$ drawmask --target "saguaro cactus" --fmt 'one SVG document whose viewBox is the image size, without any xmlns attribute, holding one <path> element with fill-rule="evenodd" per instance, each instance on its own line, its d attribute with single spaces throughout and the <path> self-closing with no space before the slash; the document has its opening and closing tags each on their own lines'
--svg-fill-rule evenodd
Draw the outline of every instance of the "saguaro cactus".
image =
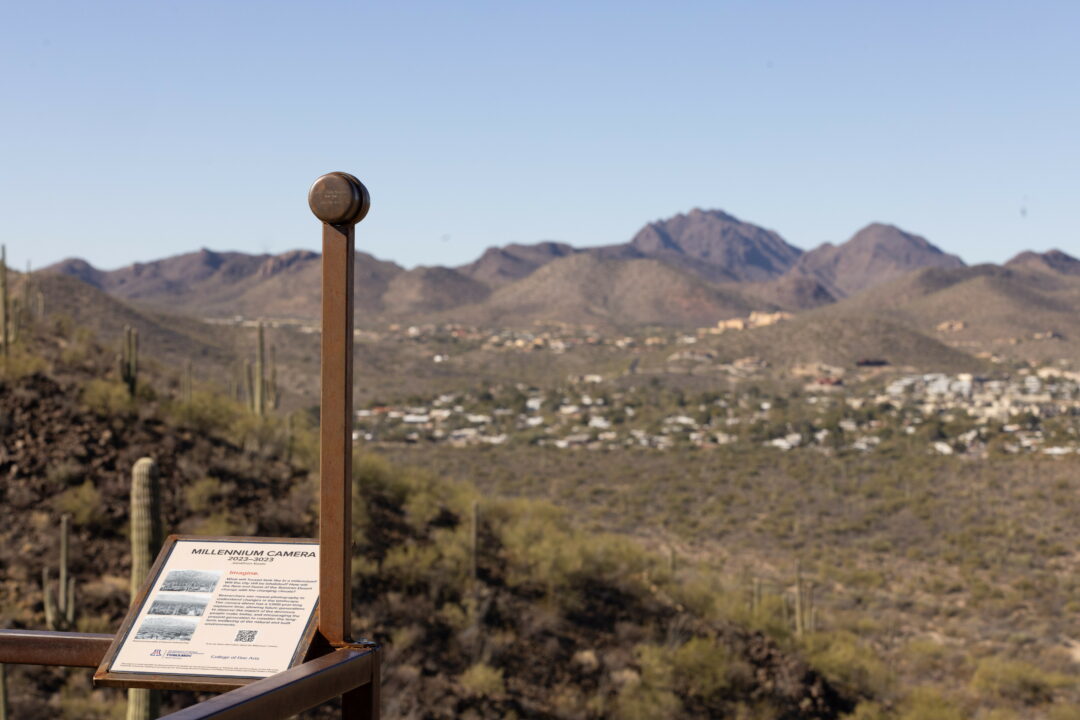
<svg viewBox="0 0 1080 720">
<path fill-rule="evenodd" d="M 120 358 L 119 363 L 120 374 L 122 379 L 127 386 L 131 397 L 135 398 L 137 387 L 138 363 L 138 330 L 130 326 L 125 326 Z"/>
<path fill-rule="evenodd" d="M 796 585 L 794 599 L 795 608 L 794 627 L 796 636 L 800 638 L 805 634 L 816 632 L 817 614 L 814 604 L 813 583 L 803 581 L 801 562 L 796 562 Z"/>
<path fill-rule="evenodd" d="M 270 348 L 270 366 L 269 375 L 266 392 L 268 405 L 270 410 L 276 410 L 279 408 L 280 400 L 277 383 L 276 356 L 276 350 L 273 344 Z"/>
<path fill-rule="evenodd" d="M 801 567 L 801 562 L 796 562 L 796 569 L 795 609 L 795 630 L 796 636 L 801 638 L 804 633 L 804 614 L 805 610 L 804 603 L 804 590 Z"/>
<path fill-rule="evenodd" d="M 181 385 L 181 392 L 182 400 L 186 403 L 191 403 L 193 398 L 193 367 L 191 359 L 186 361 L 183 379 Z"/>
<path fill-rule="evenodd" d="M 26 268 L 26 273 L 24 277 L 23 290 L 23 304 L 24 312 L 29 313 L 31 312 L 32 306 L 31 302 L 33 278 L 31 263 L 28 260 Z"/>
<path fill-rule="evenodd" d="M 471 533 L 470 544 L 471 566 L 471 575 L 474 582 L 478 579 L 478 562 L 479 540 L 479 529 L 480 515 L 479 502 L 474 500 L 472 504 Z"/>
<path fill-rule="evenodd" d="M 12 320 L 9 324 L 10 328 L 9 340 L 11 344 L 18 342 L 20 337 L 20 332 L 24 323 L 23 313 L 23 309 L 19 299 L 15 298 L 11 301 L 10 312 Z"/>
<path fill-rule="evenodd" d="M 255 379 L 253 366 L 250 360 L 245 360 L 243 364 L 243 371 L 242 373 L 246 391 L 246 399 L 249 411 L 255 412 Z"/>
<path fill-rule="evenodd" d="M 48 567 L 43 568 L 42 573 L 44 608 L 47 626 L 53 630 L 68 630 L 74 627 L 75 605 L 75 578 L 69 578 L 68 570 L 69 550 L 69 534 L 70 516 L 64 513 L 61 517 L 60 540 L 60 558 L 59 579 L 56 600 L 53 595 Z"/>
<path fill-rule="evenodd" d="M 161 545 L 162 531 L 159 475 L 155 461 L 147 456 L 138 460 L 133 467 L 132 474 L 130 524 L 132 564 L 131 569 L 131 597 L 133 602 L 140 588 L 148 576 L 151 564 Z M 149 720 L 158 716 L 160 707 L 160 695 L 155 691 L 144 689 L 128 689 L 127 720 Z"/>
<path fill-rule="evenodd" d="M 131 591 L 133 599 L 145 580 L 155 556 L 159 550 L 162 538 L 162 531 L 159 475 L 155 461 L 148 457 L 140 458 L 134 465 L 132 470 L 131 503 L 131 548 L 132 554 Z"/>
<path fill-rule="evenodd" d="M 257 324 L 257 344 L 255 366 L 253 382 L 253 412 L 260 417 L 265 414 L 266 395 L 265 374 L 265 358 L 264 327 L 261 321 Z"/>
</svg>

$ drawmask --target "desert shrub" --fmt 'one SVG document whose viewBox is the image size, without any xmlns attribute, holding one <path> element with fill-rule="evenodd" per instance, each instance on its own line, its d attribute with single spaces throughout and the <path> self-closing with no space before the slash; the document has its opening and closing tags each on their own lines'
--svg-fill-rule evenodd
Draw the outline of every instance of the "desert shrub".
<svg viewBox="0 0 1080 720">
<path fill-rule="evenodd" d="M 35 373 L 45 371 L 47 367 L 47 363 L 44 358 L 31 352 L 21 344 L 13 344 L 6 358 L 0 361 L 0 378 L 11 380 L 16 380 Z"/>
<path fill-rule="evenodd" d="M 92 690 L 80 674 L 72 673 L 61 690 L 59 708 L 61 717 L 78 717 L 87 720 L 124 720 L 126 716 L 126 698 L 118 691 L 106 689 Z"/>
<path fill-rule="evenodd" d="M 898 720 L 966 720 L 970 715 L 936 689 L 928 687 L 917 687 L 901 703 Z"/>
<path fill-rule="evenodd" d="M 309 412 L 298 411 L 288 414 L 286 421 L 287 425 L 286 429 L 285 448 L 292 461 L 302 467 L 314 470 L 318 467 L 319 457 L 319 431 L 317 419 Z"/>
<path fill-rule="evenodd" d="M 709 638 L 695 637 L 676 647 L 645 644 L 635 647 L 635 658 L 640 671 L 624 670 L 612 678 L 620 687 L 616 702 L 616 717 L 630 719 L 678 716 L 685 706 L 707 711 L 710 716 L 725 716 L 726 704 L 739 695 L 738 687 L 751 679 L 752 671 L 745 661 L 733 655 L 730 650 Z"/>
<path fill-rule="evenodd" d="M 734 656 L 729 649 L 708 638 L 694 637 L 676 649 L 668 652 L 668 661 L 671 665 L 676 683 L 681 695 L 698 697 L 707 703 L 736 686 L 749 680 L 752 670 L 742 659 Z"/>
<path fill-rule="evenodd" d="M 991 710 L 983 716 L 984 720 L 1021 720 L 1021 716 L 1011 709 L 1003 708 L 996 708 Z"/>
<path fill-rule="evenodd" d="M 987 657 L 980 661 L 972 678 L 971 684 L 973 689 L 981 694 L 1030 705 L 1051 701 L 1055 690 L 1074 684 L 1071 678 L 1060 673 L 1048 672 L 1026 662 L 998 657 Z"/>
<path fill-rule="evenodd" d="M 853 712 L 843 716 L 843 720 L 887 720 L 891 717 L 882 706 L 877 703 L 868 701 L 859 703 Z"/>
<path fill-rule="evenodd" d="M 209 510 L 223 495 L 223 490 L 221 484 L 217 479 L 210 477 L 205 477 L 185 487 L 183 493 L 189 509 L 194 513 L 203 513 Z"/>
<path fill-rule="evenodd" d="M 1047 709 L 1046 713 L 1049 720 L 1080 720 L 1080 706 L 1073 704 L 1054 704 Z"/>
<path fill-rule="evenodd" d="M 247 528 L 239 522 L 225 510 L 219 510 L 196 521 L 193 529 L 196 534 L 211 536 L 224 536 L 245 534 Z"/>
<path fill-rule="evenodd" d="M 502 522 L 496 528 L 502 543 L 502 551 L 507 563 L 507 582 L 512 586 L 536 585 L 544 588 L 550 593 L 567 585 L 571 575 L 582 568 L 581 539 L 573 537 L 566 524 L 566 517 L 554 506 L 544 502 L 518 500 L 500 504 Z"/>
<path fill-rule="evenodd" d="M 176 421 L 201 433 L 223 433 L 230 429 L 243 413 L 241 405 L 219 393 L 203 391 L 194 391 L 189 402 L 176 403 L 171 408 L 171 414 Z"/>
<path fill-rule="evenodd" d="M 273 453 L 284 454 L 282 443 L 283 438 L 277 419 L 272 417 L 261 417 L 242 410 L 238 410 L 227 430 L 223 433 L 226 438 L 245 449 L 249 449 L 262 453 Z"/>
<path fill-rule="evenodd" d="M 829 679 L 861 695 L 868 697 L 880 697 L 890 688 L 892 678 L 888 669 L 873 650 L 866 646 L 851 632 L 842 631 L 829 633 L 817 633 L 805 639 L 805 648 L 809 662 Z"/>
<path fill-rule="evenodd" d="M 133 404 L 127 388 L 121 383 L 99 379 L 89 380 L 82 390 L 81 400 L 90 410 L 100 415 L 111 415 L 129 413 L 133 408 Z"/>
<path fill-rule="evenodd" d="M 115 625 L 113 619 L 107 614 L 97 614 L 95 615 L 81 615 L 76 618 L 76 630 L 80 632 L 95 633 L 112 633 L 115 629 Z"/>
<path fill-rule="evenodd" d="M 620 686 L 614 709 L 614 715 L 621 720 L 650 720 L 663 717 L 676 717 L 683 705 L 671 689 L 671 666 L 664 662 L 660 648 L 646 646 L 638 648 L 636 655 L 643 669 L 640 675 L 628 669 L 620 672 L 613 678 Z"/>
<path fill-rule="evenodd" d="M 395 585 L 417 591 L 427 588 L 437 589 L 444 586 L 453 585 L 463 574 L 456 557 L 447 557 L 437 543 L 407 543 L 392 547 L 387 553 L 382 563 L 381 574 L 384 579 L 393 581 Z"/>
<path fill-rule="evenodd" d="M 459 681 L 463 688 L 471 695 L 483 697 L 493 697 L 503 694 L 505 690 L 503 671 L 482 663 L 476 663 L 459 676 Z"/>
<path fill-rule="evenodd" d="M 53 504 L 57 512 L 70 514 L 74 522 L 79 525 L 89 525 L 98 522 L 103 516 L 103 509 L 101 495 L 90 479 L 86 479 L 82 484 L 71 487 L 54 497 Z"/>
<path fill-rule="evenodd" d="M 904 655 L 915 671 L 923 675 L 928 674 L 939 668 L 945 659 L 946 649 L 943 645 L 930 639 L 921 638 L 910 641 L 904 649 Z"/>
</svg>

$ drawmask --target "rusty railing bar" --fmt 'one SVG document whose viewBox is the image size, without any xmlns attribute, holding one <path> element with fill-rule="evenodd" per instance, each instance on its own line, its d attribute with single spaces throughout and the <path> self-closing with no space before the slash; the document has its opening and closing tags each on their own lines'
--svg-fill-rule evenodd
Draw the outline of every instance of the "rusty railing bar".
<svg viewBox="0 0 1080 720">
<path fill-rule="evenodd" d="M 113 640 L 113 635 L 35 630 L 0 630 L 0 663 L 11 664 L 31 664 L 42 665 L 97 668 Z"/>
<path fill-rule="evenodd" d="M 373 681 L 373 663 L 378 662 L 375 648 L 343 648 L 298 666 L 165 716 L 160 720 L 283 720 L 367 684 Z"/>
</svg>

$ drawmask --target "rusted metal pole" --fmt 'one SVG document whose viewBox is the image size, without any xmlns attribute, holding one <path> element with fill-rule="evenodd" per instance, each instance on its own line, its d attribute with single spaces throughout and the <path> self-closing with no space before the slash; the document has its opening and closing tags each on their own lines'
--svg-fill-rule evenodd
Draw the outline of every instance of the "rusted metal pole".
<svg viewBox="0 0 1080 720">
<path fill-rule="evenodd" d="M 298 666 L 231 691 L 163 717 L 162 720 L 277 720 L 287 718 L 343 694 L 360 685 L 371 683 L 373 670 L 377 661 L 373 648 L 343 648 Z"/>
<path fill-rule="evenodd" d="M 320 441 L 320 581 L 319 620 L 320 632 L 335 648 L 351 643 L 351 522 L 352 488 L 351 465 L 353 334 L 353 285 L 355 252 L 354 227 L 366 214 L 370 205 L 369 195 L 360 181 L 348 173 L 335 172 L 319 177 L 309 191 L 309 205 L 315 216 L 323 222 L 321 372 Z"/>
<path fill-rule="evenodd" d="M 367 683 L 347 692 L 342 695 L 342 720 L 380 720 L 381 714 L 381 648 L 376 647 L 372 655 L 371 675 Z"/>
<path fill-rule="evenodd" d="M 59 632 L 28 630 L 1 630 L 0 635 L 0 663 L 44 665 L 97 668 L 113 641 L 113 635 L 67 632 Z"/>
</svg>

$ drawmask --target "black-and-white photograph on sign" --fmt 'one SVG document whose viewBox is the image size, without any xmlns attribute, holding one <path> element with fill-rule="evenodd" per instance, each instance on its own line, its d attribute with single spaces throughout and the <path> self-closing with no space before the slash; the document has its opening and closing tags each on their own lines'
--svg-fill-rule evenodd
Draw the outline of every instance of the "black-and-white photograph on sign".
<svg viewBox="0 0 1080 720">
<path fill-rule="evenodd" d="M 158 640 L 180 642 L 186 642 L 190 640 L 197 626 L 197 621 L 179 618 L 151 616 L 140 625 L 135 637 L 139 640 Z"/>
<path fill-rule="evenodd" d="M 213 571 L 178 569 L 169 572 L 159 590 L 169 591 L 205 592 L 209 593 L 213 592 L 222 574 L 222 571 Z"/>
<path fill-rule="evenodd" d="M 148 611 L 149 615 L 194 616 L 201 616 L 210 599 L 210 594 L 200 595 L 184 593 L 168 593 L 162 592 L 156 598 Z"/>
</svg>

